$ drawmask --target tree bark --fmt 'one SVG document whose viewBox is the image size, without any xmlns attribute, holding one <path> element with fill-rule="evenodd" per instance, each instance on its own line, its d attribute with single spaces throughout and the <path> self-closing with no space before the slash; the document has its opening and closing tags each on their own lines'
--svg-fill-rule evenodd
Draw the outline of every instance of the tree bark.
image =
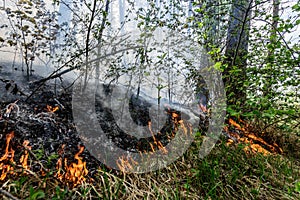
<svg viewBox="0 0 300 200">
<path fill-rule="evenodd" d="M 248 46 L 250 25 L 251 5 L 253 0 L 234 0 L 232 6 L 227 37 L 227 43 L 225 53 L 226 58 L 225 63 L 227 66 L 223 73 L 223 80 L 225 85 L 227 101 L 227 105 L 235 105 L 242 108 L 246 99 L 246 89 L 243 84 L 247 81 L 246 71 L 247 63 Z"/>
</svg>

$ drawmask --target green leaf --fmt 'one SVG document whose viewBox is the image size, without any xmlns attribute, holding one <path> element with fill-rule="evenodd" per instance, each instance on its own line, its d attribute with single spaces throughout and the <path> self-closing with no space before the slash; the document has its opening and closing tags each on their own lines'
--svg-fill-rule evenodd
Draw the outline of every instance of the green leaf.
<svg viewBox="0 0 300 200">
<path fill-rule="evenodd" d="M 295 191 L 299 193 L 300 193 L 300 181 L 299 181 L 295 183 Z"/>
<path fill-rule="evenodd" d="M 296 11 L 300 11 L 300 4 L 298 3 L 296 4 L 293 6 L 292 5 L 292 9 Z"/>
<path fill-rule="evenodd" d="M 146 76 L 150 76 L 150 72 L 144 72 L 145 77 Z"/>
<path fill-rule="evenodd" d="M 187 183 L 185 183 L 184 186 L 185 189 L 189 189 L 190 187 L 191 186 Z"/>
<path fill-rule="evenodd" d="M 203 23 L 201 22 L 197 22 L 198 27 L 201 28 L 203 27 Z"/>
<path fill-rule="evenodd" d="M 32 186 L 30 188 L 30 200 L 35 200 L 45 198 L 45 193 L 41 190 L 37 190 L 36 192 Z"/>
<path fill-rule="evenodd" d="M 219 71 L 222 72 L 224 71 L 222 67 L 222 63 L 221 62 L 217 62 L 214 64 L 214 68 Z"/>
</svg>

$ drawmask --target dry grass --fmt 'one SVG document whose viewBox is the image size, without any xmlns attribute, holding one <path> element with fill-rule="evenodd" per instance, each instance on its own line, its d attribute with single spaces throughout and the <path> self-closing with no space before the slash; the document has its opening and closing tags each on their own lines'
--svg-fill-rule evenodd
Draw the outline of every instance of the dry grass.
<svg viewBox="0 0 300 200">
<path fill-rule="evenodd" d="M 300 194 L 295 185 L 300 181 L 300 164 L 299 160 L 289 158 L 279 155 L 264 156 L 259 154 L 253 155 L 247 154 L 242 150 L 243 146 L 227 147 L 224 142 L 220 142 L 213 150 L 210 155 L 202 160 L 198 159 L 198 151 L 201 141 L 201 137 L 199 137 L 185 154 L 184 156 L 163 170 L 142 174 L 128 174 L 120 173 L 118 174 L 99 169 L 94 178 L 87 177 L 87 180 L 81 184 L 73 188 L 68 187 L 53 176 L 55 169 L 44 176 L 32 171 L 22 175 L 11 175 L 3 184 L 1 189 L 20 199 L 299 199 Z M 0 190 L 3 199 L 9 199 Z"/>
</svg>

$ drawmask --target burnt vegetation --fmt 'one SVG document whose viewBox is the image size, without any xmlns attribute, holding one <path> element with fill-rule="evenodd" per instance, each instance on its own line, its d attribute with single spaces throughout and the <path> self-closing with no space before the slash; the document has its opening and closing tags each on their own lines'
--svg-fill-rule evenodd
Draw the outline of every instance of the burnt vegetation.
<svg viewBox="0 0 300 200">
<path fill-rule="evenodd" d="M 0 2 L 0 13 L 3 19 L 0 31 L 0 198 L 7 199 L 223 199 L 298 199 L 300 195 L 300 65 L 299 54 L 300 2 L 236 0 L 178 1 L 125 1 L 96 0 L 90 1 L 43 1 L 14 0 Z M 145 160 L 155 157 L 157 152 L 167 156 L 172 150 L 167 146 L 180 134 L 187 138 L 193 137 L 193 141 L 183 155 L 163 168 L 144 173 L 135 173 L 140 164 L 132 154 L 139 154 Z M 128 114 L 120 117 L 131 119 L 133 125 L 143 127 L 144 132 L 132 133 L 122 129 L 112 107 L 108 107 L 106 100 L 116 100 L 112 91 L 115 86 L 126 92 L 127 97 L 118 101 L 127 103 Z M 105 162 L 106 151 L 103 155 L 96 150 L 99 141 L 104 147 L 112 144 L 128 153 L 120 156 L 115 160 L 116 169 Z M 78 126 L 85 127 L 87 132 L 94 128 L 83 120 L 76 121 L 74 111 L 79 115 L 88 116 L 90 120 L 95 120 L 104 134 L 96 136 L 82 133 Z M 92 96 L 82 96 L 88 100 L 76 104 L 75 90 L 89 91 L 92 80 L 96 86 Z M 207 156 L 200 158 L 199 150 L 206 141 L 216 135 L 215 145 Z M 154 127 L 153 106 L 166 116 L 157 131 Z M 213 129 L 218 117 L 223 119 L 220 130 Z M 154 32 L 160 28 L 171 33 L 167 39 L 163 37 L 164 32 Z M 91 141 L 95 149 L 89 149 L 86 144 Z M 189 121 L 195 118 L 197 122 L 194 128 Z M 173 37 L 172 33 L 180 33 L 181 38 Z M 148 91 L 149 87 L 155 92 L 156 97 Z M 137 31 L 134 40 L 129 39 Z M 133 26 L 135 31 L 127 33 Z M 75 108 L 81 104 L 84 108 Z M 193 97 L 195 102 L 188 102 Z"/>
</svg>

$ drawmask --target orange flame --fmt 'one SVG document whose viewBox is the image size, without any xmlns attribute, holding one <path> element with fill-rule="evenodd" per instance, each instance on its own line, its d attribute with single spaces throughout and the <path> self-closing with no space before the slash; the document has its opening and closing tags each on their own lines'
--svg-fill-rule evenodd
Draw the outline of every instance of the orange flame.
<svg viewBox="0 0 300 200">
<path fill-rule="evenodd" d="M 228 127 L 224 127 L 224 131 L 228 134 L 234 138 L 239 142 L 241 142 L 248 145 L 243 149 L 246 153 L 261 153 L 264 155 L 269 155 L 273 153 L 283 153 L 283 151 L 276 143 L 270 144 L 266 142 L 263 138 L 257 136 L 249 130 L 249 125 L 245 123 L 246 122 L 240 120 L 240 122 L 244 125 L 243 127 L 232 119 L 229 119 L 229 125 L 233 126 L 236 129 L 240 131 L 244 134 L 244 136 L 240 136 L 239 134 L 229 131 Z M 227 143 L 225 144 L 230 145 L 234 143 L 235 142 L 231 139 L 228 139 Z"/>
<path fill-rule="evenodd" d="M 262 153 L 264 155 L 269 155 L 272 153 L 261 146 L 262 145 L 257 144 L 253 144 L 253 142 L 250 138 L 250 141 L 249 138 L 243 137 L 244 138 L 240 138 L 239 142 L 243 142 L 243 143 L 248 145 L 243 148 L 243 149 L 247 154 L 252 153 Z"/>
<path fill-rule="evenodd" d="M 75 154 L 74 158 L 77 160 L 77 163 L 72 163 L 69 165 L 68 165 L 66 157 L 64 160 L 64 163 L 62 162 L 62 158 L 59 159 L 57 163 L 57 167 L 58 171 L 56 175 L 59 180 L 62 181 L 66 182 L 69 185 L 70 182 L 74 187 L 79 184 L 83 183 L 86 179 L 85 177 L 88 173 L 88 171 L 86 167 L 86 162 L 83 162 L 81 157 L 78 156 L 84 151 L 84 147 L 82 146 L 80 147 L 79 148 L 79 152 Z M 62 169 L 62 168 L 64 164 L 64 173 Z"/>
<path fill-rule="evenodd" d="M 20 161 L 21 164 L 24 169 L 29 169 L 27 162 L 28 164 L 28 157 L 29 153 L 28 155 L 28 150 L 31 150 L 31 147 L 27 145 L 29 145 L 29 141 L 27 140 L 26 139 L 23 143 L 23 145 L 25 149 L 25 151 L 23 155 L 21 156 Z"/>
<path fill-rule="evenodd" d="M 171 118 L 173 124 L 172 124 L 174 128 L 172 129 L 174 130 L 169 133 L 167 133 L 166 138 L 169 142 L 170 141 L 174 138 L 177 131 L 180 130 L 184 132 L 182 133 L 186 136 L 191 136 L 193 132 L 193 130 L 191 124 L 185 122 L 184 120 L 180 119 L 180 114 L 174 111 L 169 108 L 169 109 L 166 110 L 166 112 Z M 142 143 L 138 143 L 137 148 L 143 160 L 144 160 L 144 155 L 148 155 L 150 157 L 146 157 L 145 159 L 150 158 L 154 153 L 155 152 L 159 150 L 164 154 L 168 154 L 169 150 L 163 144 L 159 139 L 152 129 L 152 125 L 151 121 L 148 121 L 148 128 L 152 136 L 152 141 L 148 143 L 149 147 L 148 151 L 142 148 L 140 150 L 141 144 Z M 124 169 L 128 168 L 131 169 L 131 164 L 127 160 L 122 157 L 121 156 L 117 162 L 117 164 L 121 171 L 127 171 Z M 157 134 L 161 134 L 160 132 Z"/>
<path fill-rule="evenodd" d="M 175 133 L 180 129 L 182 129 L 183 133 L 187 136 L 192 134 L 192 126 L 189 124 L 187 124 L 183 121 L 185 120 L 180 119 L 180 115 L 177 113 L 168 109 L 167 112 L 168 113 L 171 115 L 172 122 L 174 123 L 174 131 L 172 131 L 170 135 L 167 135 L 167 138 L 170 142 L 171 140 L 171 139 L 175 137 Z M 151 149 L 152 150 L 147 153 L 151 154 L 157 150 L 155 149 L 157 149 L 161 150 L 164 154 L 168 154 L 168 152 L 167 148 L 163 145 L 161 141 L 158 140 L 154 133 L 152 129 L 152 124 L 150 120 L 148 123 L 148 128 L 150 132 L 152 135 L 153 143 L 149 143 Z M 144 153 L 140 151 L 140 155 Z"/>
<path fill-rule="evenodd" d="M 49 105 L 47 105 L 47 111 L 53 113 L 57 111 L 58 109 L 59 111 L 59 107 L 57 106 L 53 107 Z"/>
<path fill-rule="evenodd" d="M 16 171 L 15 172 L 14 168 L 10 163 L 16 164 L 15 163 L 14 159 L 14 155 L 15 151 L 12 149 L 11 144 L 11 140 L 14 136 L 14 132 L 12 130 L 12 132 L 6 135 L 6 144 L 5 153 L 0 159 L 0 170 L 2 170 L 0 178 L 0 180 L 4 180 L 10 172 L 10 174 L 16 174 L 16 172 L 24 172 L 24 170 Z M 26 139 L 23 143 L 23 145 L 25 149 L 24 154 L 22 154 L 19 161 L 23 169 L 27 170 L 28 168 L 29 170 L 28 161 L 28 155 L 29 157 L 28 151 L 32 149 L 31 148 L 29 145 L 29 141 L 27 140 Z"/>
<path fill-rule="evenodd" d="M 13 171 L 13 167 L 11 165 L 7 164 L 5 164 L 5 161 L 8 161 L 14 163 L 14 152 L 15 152 L 10 146 L 10 142 L 13 137 L 14 137 L 14 133 L 12 130 L 12 132 L 6 135 L 6 144 L 5 153 L 0 159 L 0 169 L 2 172 L 0 178 L 0 180 L 4 180 L 9 172 L 12 173 Z"/>
<path fill-rule="evenodd" d="M 166 154 L 168 153 L 168 151 L 158 139 L 157 141 L 157 137 L 156 139 L 154 132 L 152 130 L 152 124 L 149 120 L 148 125 L 149 131 L 151 132 L 153 140 L 153 142 L 158 149 L 161 150 L 162 150 L 163 153 Z M 155 149 L 153 144 L 151 143 L 149 143 L 150 147 L 153 153 L 154 151 L 155 153 Z"/>
</svg>

